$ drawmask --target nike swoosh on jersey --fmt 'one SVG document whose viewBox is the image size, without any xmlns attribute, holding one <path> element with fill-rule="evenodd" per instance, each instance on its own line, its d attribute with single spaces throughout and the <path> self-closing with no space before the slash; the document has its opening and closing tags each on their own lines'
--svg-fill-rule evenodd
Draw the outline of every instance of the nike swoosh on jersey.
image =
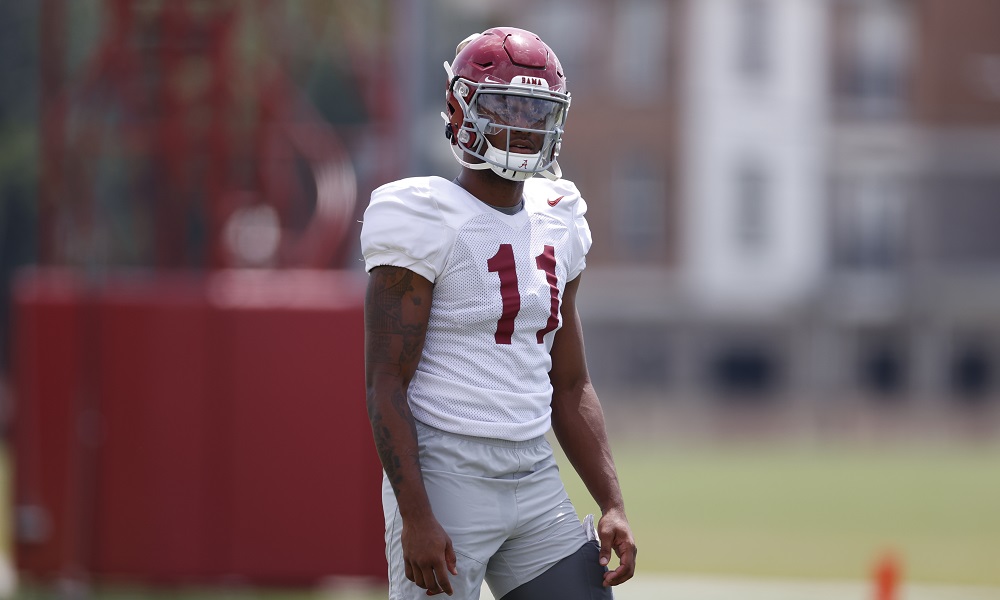
<svg viewBox="0 0 1000 600">
<path fill-rule="evenodd" d="M 557 205 L 564 197 L 565 196 L 560 196 L 556 198 L 555 199 L 547 200 L 547 204 L 551 207 L 553 207 Z"/>
</svg>

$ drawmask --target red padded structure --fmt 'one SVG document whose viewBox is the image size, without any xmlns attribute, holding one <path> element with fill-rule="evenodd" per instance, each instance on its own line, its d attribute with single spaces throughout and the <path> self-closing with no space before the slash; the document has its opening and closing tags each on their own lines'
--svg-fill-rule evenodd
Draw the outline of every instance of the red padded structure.
<svg viewBox="0 0 1000 600">
<path fill-rule="evenodd" d="M 15 291 L 15 501 L 18 521 L 16 548 L 18 570 L 27 578 L 84 577 L 102 580 L 176 584 L 238 581 L 272 585 L 311 585 L 333 576 L 385 578 L 380 497 L 381 472 L 366 416 L 363 365 L 363 274 L 330 271 L 216 272 L 201 276 L 113 277 L 96 285 L 66 271 L 41 271 L 21 277 Z"/>
</svg>

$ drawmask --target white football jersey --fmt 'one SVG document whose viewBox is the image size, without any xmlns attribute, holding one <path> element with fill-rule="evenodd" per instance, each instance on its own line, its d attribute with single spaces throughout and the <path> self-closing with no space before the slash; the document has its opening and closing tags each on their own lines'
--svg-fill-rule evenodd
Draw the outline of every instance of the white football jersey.
<svg viewBox="0 0 1000 600">
<path fill-rule="evenodd" d="M 562 323 L 560 308 L 565 285 L 583 271 L 592 236 L 585 218 L 586 205 L 573 182 L 531 178 L 524 184 L 524 209 L 511 216 L 487 206 L 453 182 L 439 177 L 420 177 L 389 183 L 374 191 L 364 217 L 361 240 L 367 271 L 382 264 L 407 268 L 435 283 L 424 351 L 409 388 L 409 402 L 414 418 L 433 427 L 458 434 L 522 441 L 546 434 L 551 424 L 550 352 L 555 333 Z"/>
</svg>

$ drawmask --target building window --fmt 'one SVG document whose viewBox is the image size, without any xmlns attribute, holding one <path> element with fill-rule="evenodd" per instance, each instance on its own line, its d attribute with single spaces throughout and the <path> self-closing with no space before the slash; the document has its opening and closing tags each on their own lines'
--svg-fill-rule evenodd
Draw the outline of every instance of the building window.
<svg viewBox="0 0 1000 600">
<path fill-rule="evenodd" d="M 664 2 L 651 2 L 647 0 L 628 0 L 622 5 L 616 15 L 611 64 L 611 76 L 619 89 L 626 90 L 622 97 L 624 101 L 632 105 L 658 102 L 655 93 L 664 89 L 666 79 L 668 47 L 668 5 Z"/>
<path fill-rule="evenodd" d="M 567 84 L 571 90 L 578 90 L 595 82 L 595 73 L 590 59 L 594 48 L 589 42 L 600 24 L 601 7 L 592 0 L 542 0 L 536 4 L 525 27 L 538 35 L 556 52 L 567 78 Z"/>
<path fill-rule="evenodd" d="M 992 397 L 995 386 L 995 354 L 989 340 L 978 334 L 960 334 L 953 344 L 948 367 L 949 385 L 956 400 L 965 405 L 976 406 L 984 403 Z"/>
<path fill-rule="evenodd" d="M 920 189 L 923 195 L 915 210 L 915 242 L 921 259 L 936 267 L 955 268 L 980 268 L 994 270 L 1000 267 L 1000 236 L 996 230 L 1000 219 L 1000 177 L 993 174 L 970 174 L 927 175 L 922 180 Z"/>
<path fill-rule="evenodd" d="M 760 402 L 773 398 L 782 385 L 782 358 L 774 344 L 763 340 L 727 340 L 712 352 L 707 365 L 709 386 L 725 400 L 733 402 Z"/>
<path fill-rule="evenodd" d="M 760 80 L 766 77 L 770 68 L 769 41 L 773 34 L 771 24 L 772 17 L 768 0 L 742 0 L 736 3 L 739 11 L 737 22 L 736 47 L 736 64 L 739 72 L 748 80 Z"/>
<path fill-rule="evenodd" d="M 836 88 L 841 107 L 852 115 L 872 117 L 896 116 L 904 107 L 909 56 L 911 52 L 907 16 L 902 6 L 890 0 L 876 0 L 850 4 L 845 8 L 836 40 L 836 54 L 839 58 Z"/>
<path fill-rule="evenodd" d="M 618 165 L 613 176 L 614 226 L 615 254 L 621 259 L 629 262 L 654 263 L 661 261 L 665 250 L 665 229 L 667 200 L 665 182 L 661 173 L 663 169 L 650 164 L 647 159 L 634 157 Z"/>
<path fill-rule="evenodd" d="M 902 333 L 885 330 L 862 331 L 859 341 L 858 368 L 859 383 L 861 390 L 871 396 L 873 400 L 884 402 L 900 401 L 909 388 L 909 363 L 908 346 Z"/>
<path fill-rule="evenodd" d="M 734 236 L 738 249 L 744 253 L 756 254 L 765 250 L 769 242 L 769 232 L 770 211 L 769 200 L 770 186 L 767 173 L 761 165 L 755 162 L 748 162 L 741 165 L 736 173 L 734 222 L 735 228 Z"/>
<path fill-rule="evenodd" d="M 902 259 L 904 240 L 904 199 L 903 182 L 899 177 L 890 175 L 866 175 L 841 181 L 836 185 L 833 227 L 834 255 L 837 266 L 855 270 L 891 270 L 899 268 Z"/>
</svg>

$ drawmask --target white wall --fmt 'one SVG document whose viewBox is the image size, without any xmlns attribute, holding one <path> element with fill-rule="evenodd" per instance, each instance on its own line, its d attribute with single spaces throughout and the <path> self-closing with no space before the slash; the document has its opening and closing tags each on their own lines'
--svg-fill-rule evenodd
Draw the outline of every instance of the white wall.
<svg viewBox="0 0 1000 600">
<path fill-rule="evenodd" d="M 686 284 L 705 308 L 728 312 L 779 310 L 807 294 L 819 280 L 825 259 L 823 198 L 825 194 L 824 155 L 827 112 L 826 3 L 809 0 L 758 0 L 764 8 L 760 40 L 766 57 L 762 77 L 747 76 L 740 68 L 740 32 L 748 0 L 693 0 L 689 5 L 691 18 L 686 53 L 682 148 L 682 267 Z M 764 178 L 759 221 L 741 222 L 740 171 L 756 164 Z"/>
</svg>

